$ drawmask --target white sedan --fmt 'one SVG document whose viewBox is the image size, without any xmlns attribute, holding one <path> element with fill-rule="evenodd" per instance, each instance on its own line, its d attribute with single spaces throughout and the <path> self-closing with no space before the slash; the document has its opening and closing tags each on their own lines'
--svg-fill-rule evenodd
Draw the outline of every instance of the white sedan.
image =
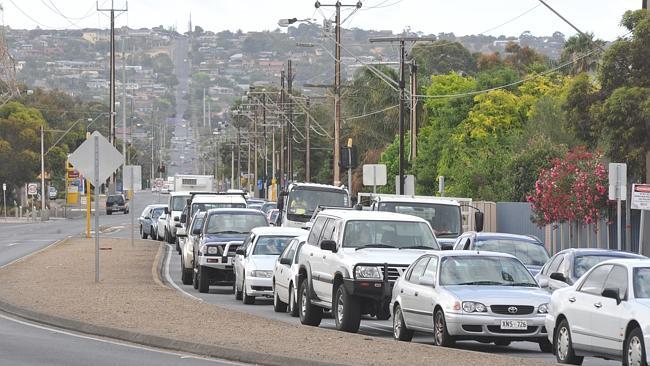
<svg viewBox="0 0 650 366">
<path fill-rule="evenodd" d="M 273 297 L 272 282 L 273 270 L 276 260 L 286 247 L 290 240 L 298 236 L 306 235 L 306 231 L 295 228 L 273 227 L 257 227 L 252 230 L 250 235 L 238 249 L 234 260 L 235 294 L 236 299 L 243 299 L 244 304 L 253 304 L 256 297 Z"/>
<path fill-rule="evenodd" d="M 548 338 L 552 341 L 557 361 L 564 364 L 582 364 L 584 356 L 592 356 L 623 361 L 623 365 L 647 365 L 650 341 L 650 259 L 613 259 L 601 263 L 591 269 L 572 286 L 557 290 L 552 295 L 548 313 L 546 317 L 546 327 L 548 331 Z"/>
<path fill-rule="evenodd" d="M 536 341 L 543 352 L 551 352 L 544 324 L 549 298 L 548 293 L 540 288 L 524 265 L 512 255 L 501 253 L 465 251 L 442 251 L 421 256 L 402 274 L 394 284 L 390 309 L 393 315 L 393 332 L 396 339 L 410 342 L 414 331 L 434 333 L 434 343 L 438 346 L 451 346 L 458 340 L 474 340 L 494 343 L 499 346 L 507 346 L 513 341 Z"/>
<path fill-rule="evenodd" d="M 294 284 L 298 275 L 299 267 L 297 261 L 297 257 L 300 249 L 306 242 L 308 236 L 302 236 L 293 239 L 278 258 L 273 271 L 273 299 L 274 311 L 279 312 L 288 311 L 291 316 L 298 317 L 298 310 L 296 304 L 297 294 L 297 290 Z"/>
</svg>

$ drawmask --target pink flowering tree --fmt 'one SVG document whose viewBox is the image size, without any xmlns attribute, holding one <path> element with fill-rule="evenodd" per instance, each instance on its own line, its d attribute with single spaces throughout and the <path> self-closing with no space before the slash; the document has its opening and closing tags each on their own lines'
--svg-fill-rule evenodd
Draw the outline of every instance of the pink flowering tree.
<svg viewBox="0 0 650 366">
<path fill-rule="evenodd" d="M 541 170 L 533 192 L 526 198 L 532 205 L 533 215 L 532 219 L 537 225 L 542 226 L 549 224 L 567 222 L 576 222 L 586 224 L 596 223 L 602 216 L 607 206 L 607 172 L 605 167 L 601 162 L 602 155 L 588 152 L 583 149 L 578 149 L 568 152 L 562 159 L 554 159 L 552 168 Z"/>
</svg>

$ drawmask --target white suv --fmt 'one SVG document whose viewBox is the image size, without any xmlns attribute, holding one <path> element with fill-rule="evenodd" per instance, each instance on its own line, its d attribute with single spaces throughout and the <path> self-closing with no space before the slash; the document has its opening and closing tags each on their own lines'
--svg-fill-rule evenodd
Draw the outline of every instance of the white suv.
<svg viewBox="0 0 650 366">
<path fill-rule="evenodd" d="M 299 253 L 298 300 L 299 316 L 302 324 L 316 326 L 320 324 L 324 308 L 331 310 L 334 316 L 337 329 L 350 332 L 357 332 L 362 314 L 368 314 L 383 320 L 390 318 L 389 306 L 394 282 L 412 262 L 429 250 L 439 250 L 439 246 L 430 224 L 422 218 L 407 215 L 385 212 L 374 212 L 351 210 L 329 209 L 321 212 L 315 219 L 308 236 L 307 243 L 303 245 Z"/>
</svg>

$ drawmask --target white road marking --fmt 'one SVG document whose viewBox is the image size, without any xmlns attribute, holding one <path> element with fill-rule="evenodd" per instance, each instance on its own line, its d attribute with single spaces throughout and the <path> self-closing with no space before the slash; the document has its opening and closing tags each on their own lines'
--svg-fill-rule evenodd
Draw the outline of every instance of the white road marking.
<svg viewBox="0 0 650 366">
<path fill-rule="evenodd" d="M 163 350 L 156 348 L 129 343 L 86 335 L 79 334 L 48 326 L 36 324 L 0 314 L 0 318 L 26 326 L 58 334 L 61 334 L 77 338 L 105 343 L 135 349 L 176 356 L 182 359 L 190 358 L 217 363 L 222 363 L 230 365 L 246 365 L 244 364 L 223 360 L 207 358 L 199 356 L 195 356 L 176 352 Z"/>
<path fill-rule="evenodd" d="M 39 253 L 60 242 L 71 237 L 72 236 L 68 236 L 64 239 L 57 240 L 39 250 L 30 253 L 26 255 L 16 259 L 8 263 L 1 266 L 0 265 L 0 269 L 3 269 L 13 264 L 23 260 L 29 257 Z"/>
<path fill-rule="evenodd" d="M 172 246 L 170 244 L 166 244 L 165 256 L 164 275 L 167 282 L 184 295 L 196 300 L 203 302 L 204 300 L 189 293 L 184 290 L 177 285 L 173 280 L 170 275 L 169 269 L 171 254 L 170 256 Z"/>
</svg>

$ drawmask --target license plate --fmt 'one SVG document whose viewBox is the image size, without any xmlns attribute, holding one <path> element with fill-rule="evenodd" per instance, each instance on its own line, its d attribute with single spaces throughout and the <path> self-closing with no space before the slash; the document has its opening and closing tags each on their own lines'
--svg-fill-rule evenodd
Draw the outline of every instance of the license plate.
<svg viewBox="0 0 650 366">
<path fill-rule="evenodd" d="M 501 323 L 500 328 L 503 330 L 526 330 L 528 326 L 527 325 L 527 321 L 523 320 L 502 320 Z"/>
</svg>

